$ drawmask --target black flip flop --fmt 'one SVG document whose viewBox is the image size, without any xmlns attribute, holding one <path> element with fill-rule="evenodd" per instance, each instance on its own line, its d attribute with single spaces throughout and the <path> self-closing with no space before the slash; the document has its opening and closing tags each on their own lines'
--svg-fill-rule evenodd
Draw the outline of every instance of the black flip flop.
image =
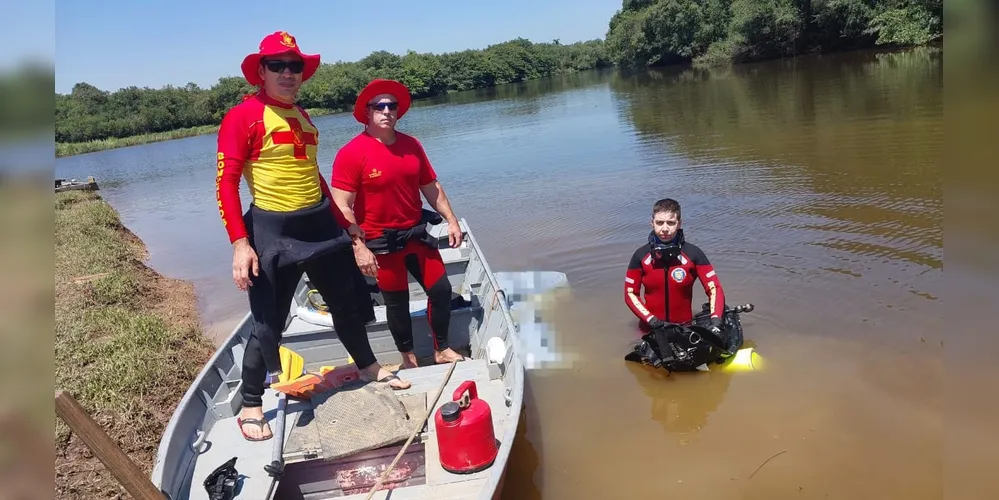
<svg viewBox="0 0 999 500">
<path fill-rule="evenodd" d="M 262 433 L 267 422 L 261 419 L 251 418 L 244 419 L 237 417 L 237 423 L 241 433 L 246 440 L 254 442 L 261 441 L 265 441 L 271 439 L 274 435 L 272 430 L 271 435 L 263 438 L 253 438 L 243 431 L 243 424 L 248 424 L 257 425 L 261 430 Z"/>
</svg>

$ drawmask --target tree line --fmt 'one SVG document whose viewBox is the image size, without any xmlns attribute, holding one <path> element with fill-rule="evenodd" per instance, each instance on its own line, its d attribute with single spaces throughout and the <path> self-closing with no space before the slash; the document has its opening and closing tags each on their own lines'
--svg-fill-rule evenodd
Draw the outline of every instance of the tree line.
<svg viewBox="0 0 999 500">
<path fill-rule="evenodd" d="M 409 51 L 404 56 L 377 50 L 359 61 L 323 63 L 313 77 L 303 84 L 297 103 L 308 109 L 331 111 L 351 109 L 359 91 L 374 78 L 396 79 L 407 85 L 416 99 L 452 92 L 492 86 L 601 67 L 610 65 L 603 41 L 599 39 L 565 45 L 556 40 L 546 43 L 535 43 L 519 38 L 482 49 L 438 54 Z M 220 78 L 215 85 L 204 89 L 192 82 L 182 87 L 168 86 L 158 89 L 130 87 L 111 92 L 102 90 L 83 82 L 77 83 L 69 94 L 55 94 L 55 142 L 71 143 L 124 137 L 220 123 L 226 111 L 254 90 L 241 75 Z"/>
<path fill-rule="evenodd" d="M 610 18 L 606 38 L 564 45 L 558 40 L 540 44 L 519 38 L 482 49 L 438 54 L 409 51 L 403 56 L 379 50 L 358 61 L 325 63 L 301 89 L 299 103 L 317 114 L 350 109 L 360 89 L 373 78 L 392 78 L 407 84 L 416 99 L 608 66 L 641 67 L 686 63 L 704 64 L 735 63 L 790 56 L 815 51 L 824 52 L 882 46 L 908 46 L 925 44 L 942 38 L 942 0 L 623 0 L 622 8 Z M 192 83 L 182 87 L 168 86 L 159 89 L 128 87 L 110 93 L 83 82 L 77 83 L 69 94 L 55 94 L 55 140 L 61 144 L 121 138 L 218 124 L 226 111 L 253 90 L 241 76 L 226 76 L 207 89 Z"/>
<path fill-rule="evenodd" d="M 886 46 L 890 47 L 923 45 L 942 38 L 942 0 L 623 0 L 622 8 L 610 20 L 606 40 L 608 55 L 614 64 L 621 67 L 645 67 L 690 62 L 697 64 L 737 63 L 791 56 L 811 52 L 825 52 Z"/>
</svg>

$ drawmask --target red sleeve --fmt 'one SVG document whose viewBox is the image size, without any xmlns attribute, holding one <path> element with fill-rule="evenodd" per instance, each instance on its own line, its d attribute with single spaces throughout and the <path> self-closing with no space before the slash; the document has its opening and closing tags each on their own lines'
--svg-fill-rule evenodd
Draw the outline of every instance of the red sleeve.
<svg viewBox="0 0 999 500">
<path fill-rule="evenodd" d="M 219 129 L 217 141 L 217 164 L 216 193 L 220 216 L 231 243 L 248 235 L 243 219 L 239 187 L 244 164 L 250 154 L 251 134 L 250 124 L 254 122 L 247 114 L 251 108 L 237 105 L 224 116 Z"/>
<path fill-rule="evenodd" d="M 694 269 L 708 299 L 711 310 L 710 317 L 715 318 L 722 318 L 725 306 L 725 301 L 724 292 L 715 270 L 703 252 L 698 248 L 694 247 L 689 254 L 695 266 Z"/>
<path fill-rule="evenodd" d="M 421 143 L 415 139 L 413 139 L 417 153 L 421 161 L 421 167 L 419 175 L 419 185 L 424 186 L 436 180 L 437 178 L 436 173 Z"/>
<path fill-rule="evenodd" d="M 330 190 L 325 179 L 320 172 L 318 175 L 321 189 L 324 196 L 330 200 L 331 210 L 335 218 L 340 226 L 345 229 L 349 228 L 350 224 L 346 219 L 342 212 L 334 201 Z"/>
<path fill-rule="evenodd" d="M 351 141 L 338 151 L 335 157 L 332 165 L 331 180 L 331 184 L 333 188 L 356 193 L 360 188 L 361 173 L 363 168 L 363 163 L 357 151 L 357 143 Z"/>
<path fill-rule="evenodd" d="M 635 316 L 646 323 L 654 317 L 652 313 L 648 310 L 641 296 L 641 290 L 643 278 L 642 261 L 645 255 L 645 246 L 636 250 L 629 263 L 626 273 L 624 287 L 624 299 L 626 304 Z"/>
</svg>

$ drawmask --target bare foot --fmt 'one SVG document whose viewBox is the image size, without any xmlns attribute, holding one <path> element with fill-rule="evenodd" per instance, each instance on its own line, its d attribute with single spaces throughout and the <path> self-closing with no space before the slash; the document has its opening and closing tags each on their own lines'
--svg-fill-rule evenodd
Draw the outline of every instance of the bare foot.
<svg viewBox="0 0 999 500">
<path fill-rule="evenodd" d="M 411 352 L 401 353 L 403 362 L 400 369 L 410 369 L 418 367 L 418 362 L 414 352 L 410 351 Z"/>
<path fill-rule="evenodd" d="M 245 438 L 252 441 L 260 441 L 269 439 L 272 435 L 269 425 L 264 419 L 262 407 L 244 407 L 241 411 L 237 422 L 240 426 Z"/>
<path fill-rule="evenodd" d="M 448 348 L 442 351 L 435 351 L 435 362 L 439 364 L 448 363 L 455 361 L 464 361 L 464 357 L 456 352 L 450 348 Z"/>
<path fill-rule="evenodd" d="M 361 371 L 363 376 L 367 381 L 372 381 L 380 383 L 384 383 L 395 390 L 401 390 L 410 388 L 412 384 L 408 381 L 400 378 L 396 375 L 382 367 L 377 362 Z"/>
</svg>

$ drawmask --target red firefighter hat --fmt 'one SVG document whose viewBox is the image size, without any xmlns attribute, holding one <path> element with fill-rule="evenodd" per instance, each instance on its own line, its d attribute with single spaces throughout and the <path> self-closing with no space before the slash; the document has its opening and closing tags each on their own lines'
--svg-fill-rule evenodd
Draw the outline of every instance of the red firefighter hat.
<svg viewBox="0 0 999 500">
<path fill-rule="evenodd" d="M 382 94 L 390 94 L 394 96 L 398 102 L 399 106 L 397 113 L 397 119 L 401 119 L 410 107 L 412 99 L 409 89 L 403 84 L 395 80 L 379 79 L 375 79 L 362 89 L 357 98 L 354 106 L 353 115 L 357 121 L 363 124 L 367 124 L 367 117 L 366 110 L 368 102 L 375 97 Z"/>
<path fill-rule="evenodd" d="M 314 75 L 320 64 L 320 54 L 306 54 L 301 51 L 296 41 L 295 37 L 284 31 L 278 31 L 264 37 L 260 43 L 258 52 L 247 55 L 241 65 L 243 75 L 250 84 L 256 86 L 262 86 L 263 82 L 258 75 L 258 69 L 260 61 L 263 57 L 287 53 L 292 53 L 301 57 L 305 63 L 302 78 L 303 82 L 307 80 Z"/>
</svg>

